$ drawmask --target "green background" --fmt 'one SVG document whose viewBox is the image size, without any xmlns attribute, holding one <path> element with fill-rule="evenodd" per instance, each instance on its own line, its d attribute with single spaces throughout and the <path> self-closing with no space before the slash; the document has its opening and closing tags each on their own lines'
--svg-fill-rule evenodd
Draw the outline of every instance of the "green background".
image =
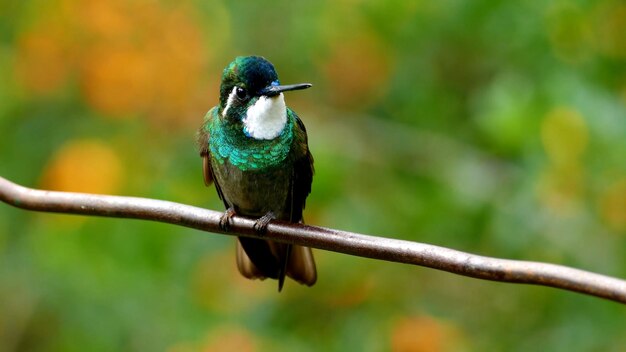
<svg viewBox="0 0 626 352">
<path fill-rule="evenodd" d="M 222 210 L 213 188 L 204 188 L 194 134 L 205 112 L 217 102 L 221 70 L 237 55 L 261 54 L 273 62 L 283 83 L 312 82 L 313 89 L 287 94 L 287 101 L 307 126 L 316 172 L 305 215 L 307 223 L 362 233 L 424 242 L 489 256 L 556 263 L 626 278 L 626 5 L 619 1 L 296 1 L 263 2 L 57 0 L 59 1 L 0 1 L 0 175 L 20 184 L 41 188 L 157 198 Z M 349 351 L 533 351 L 621 351 L 626 345 L 626 309 L 616 303 L 555 289 L 481 281 L 437 271 L 316 250 L 319 280 L 311 289 L 289 281 L 279 295 L 274 281 L 254 282 L 241 278 L 235 268 L 233 238 L 159 223 L 32 213 L 0 205 L 0 351 Z"/>
</svg>

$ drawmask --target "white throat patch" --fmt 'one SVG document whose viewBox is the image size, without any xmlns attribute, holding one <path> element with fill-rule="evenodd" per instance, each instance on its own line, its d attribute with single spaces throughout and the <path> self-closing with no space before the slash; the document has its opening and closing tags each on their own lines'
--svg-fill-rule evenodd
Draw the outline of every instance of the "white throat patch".
<svg viewBox="0 0 626 352">
<path fill-rule="evenodd" d="M 243 120 L 244 130 L 247 135 L 257 139 L 264 139 L 268 140 L 276 138 L 283 130 L 287 121 L 286 106 L 283 93 L 273 97 L 260 96 L 254 105 L 249 107 Z"/>
</svg>

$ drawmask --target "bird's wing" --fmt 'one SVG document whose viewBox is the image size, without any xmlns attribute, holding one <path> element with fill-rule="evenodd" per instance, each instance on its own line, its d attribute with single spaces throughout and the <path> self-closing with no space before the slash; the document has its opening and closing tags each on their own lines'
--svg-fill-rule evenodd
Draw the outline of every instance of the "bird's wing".
<svg viewBox="0 0 626 352">
<path fill-rule="evenodd" d="M 292 148 L 294 148 L 293 161 L 293 173 L 291 179 L 290 191 L 291 195 L 291 221 L 296 223 L 302 221 L 302 212 L 305 207 L 306 199 L 311 191 L 311 186 L 314 172 L 313 159 L 308 147 L 308 140 L 305 126 L 294 112 L 288 109 L 288 113 L 294 118 L 294 139 Z"/>
<path fill-rule="evenodd" d="M 230 208 L 226 202 L 219 184 L 214 175 L 211 164 L 211 152 L 209 146 L 210 136 L 209 127 L 214 118 L 218 118 L 217 115 L 218 111 L 217 107 L 213 107 L 205 116 L 204 121 L 197 134 L 197 140 L 199 151 L 203 161 L 203 172 L 204 182 L 207 187 L 214 183 L 219 198 L 223 201 L 226 208 Z"/>
<path fill-rule="evenodd" d="M 210 135 L 209 130 L 209 126 L 212 122 L 214 111 L 215 113 L 216 108 L 214 107 L 205 115 L 203 123 L 199 129 L 197 133 L 197 144 L 200 155 L 203 161 L 203 172 L 204 182 L 206 186 L 210 186 L 213 181 L 213 173 L 211 167 L 210 161 L 211 157 L 210 153 L 209 144 Z"/>
<path fill-rule="evenodd" d="M 291 217 L 291 221 L 296 223 L 303 222 L 303 218 L 302 214 L 304 209 L 307 197 L 311 191 L 311 187 L 314 170 L 313 163 L 313 158 L 308 147 L 308 140 L 305 126 L 295 113 L 288 109 L 288 113 L 294 120 L 294 140 L 292 148 L 294 148 L 293 159 L 293 170 L 290 185 Z M 310 248 L 296 245 L 289 245 L 287 249 L 287 258 L 279 275 L 279 288 L 285 274 L 300 283 L 311 287 L 317 280 L 316 266 L 314 261 L 312 252 Z"/>
</svg>

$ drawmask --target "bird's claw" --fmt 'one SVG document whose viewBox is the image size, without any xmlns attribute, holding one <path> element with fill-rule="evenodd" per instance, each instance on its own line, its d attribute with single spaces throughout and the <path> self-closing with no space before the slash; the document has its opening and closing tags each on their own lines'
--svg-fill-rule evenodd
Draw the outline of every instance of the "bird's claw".
<svg viewBox="0 0 626 352">
<path fill-rule="evenodd" d="M 254 230 L 259 234 L 263 234 L 265 233 L 270 222 L 276 218 L 276 217 L 273 212 L 270 211 L 255 221 L 254 225 L 253 226 Z"/>
<path fill-rule="evenodd" d="M 228 231 L 230 227 L 232 218 L 236 215 L 234 208 L 230 207 L 232 208 L 229 208 L 225 211 L 220 219 L 219 223 L 219 227 L 223 230 Z"/>
</svg>

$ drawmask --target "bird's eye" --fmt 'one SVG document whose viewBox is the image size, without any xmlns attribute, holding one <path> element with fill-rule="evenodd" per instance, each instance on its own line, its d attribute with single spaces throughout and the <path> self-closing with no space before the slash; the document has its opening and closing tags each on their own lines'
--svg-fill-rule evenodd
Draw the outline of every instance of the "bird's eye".
<svg viewBox="0 0 626 352">
<path fill-rule="evenodd" d="M 237 97 L 241 100 L 244 100 L 247 96 L 247 92 L 245 88 L 241 87 L 237 87 L 236 89 L 236 93 Z"/>
</svg>

